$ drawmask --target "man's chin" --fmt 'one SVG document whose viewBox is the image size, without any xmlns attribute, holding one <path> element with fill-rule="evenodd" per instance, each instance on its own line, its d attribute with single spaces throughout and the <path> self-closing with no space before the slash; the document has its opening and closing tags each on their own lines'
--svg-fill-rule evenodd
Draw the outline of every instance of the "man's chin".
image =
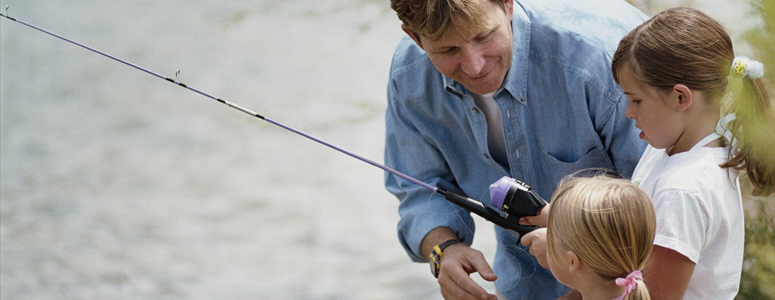
<svg viewBox="0 0 775 300">
<path fill-rule="evenodd" d="M 484 84 L 486 85 L 478 84 L 467 84 L 469 85 L 464 84 L 465 87 L 470 91 L 477 94 L 482 95 L 494 92 L 500 87 L 502 82 L 501 83 L 495 84 Z"/>
</svg>

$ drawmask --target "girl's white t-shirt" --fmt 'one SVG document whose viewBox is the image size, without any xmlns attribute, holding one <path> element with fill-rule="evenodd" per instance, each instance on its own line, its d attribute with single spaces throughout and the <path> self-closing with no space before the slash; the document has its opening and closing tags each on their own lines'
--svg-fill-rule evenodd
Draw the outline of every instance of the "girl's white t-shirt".
<svg viewBox="0 0 775 300">
<path fill-rule="evenodd" d="M 744 242 L 744 219 L 737 171 L 732 169 L 723 169 L 718 165 L 728 160 L 728 147 L 702 147 L 705 143 L 701 142 L 689 151 L 668 156 L 664 149 L 658 149 L 648 146 L 634 172 L 632 179 L 652 198 L 657 218 L 655 245 L 671 249 L 683 255 L 696 264 L 684 299 L 732 299 L 736 296 L 740 282 L 743 258 Z"/>
</svg>

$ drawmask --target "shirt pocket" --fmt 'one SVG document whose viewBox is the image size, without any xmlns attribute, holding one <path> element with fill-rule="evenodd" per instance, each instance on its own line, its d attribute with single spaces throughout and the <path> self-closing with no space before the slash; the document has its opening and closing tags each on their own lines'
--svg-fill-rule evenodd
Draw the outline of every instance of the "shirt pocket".
<svg viewBox="0 0 775 300">
<path fill-rule="evenodd" d="M 613 165 L 606 152 L 604 147 L 597 147 L 590 150 L 576 161 L 570 162 L 566 162 L 559 159 L 547 152 L 543 151 L 540 159 L 542 166 L 542 171 L 545 175 L 544 180 L 538 183 L 537 189 L 546 193 L 548 198 L 556 188 L 562 178 L 579 170 L 590 168 L 602 168 L 613 169 Z"/>
</svg>

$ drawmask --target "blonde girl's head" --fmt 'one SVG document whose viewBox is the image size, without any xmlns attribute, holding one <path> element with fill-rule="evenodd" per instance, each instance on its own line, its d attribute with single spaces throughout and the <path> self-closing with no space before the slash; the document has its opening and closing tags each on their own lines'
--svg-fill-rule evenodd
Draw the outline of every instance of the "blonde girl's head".
<svg viewBox="0 0 775 300">
<path fill-rule="evenodd" d="M 645 263 L 651 252 L 654 238 L 656 223 L 654 210 L 648 196 L 639 188 L 628 180 L 602 176 L 570 178 L 564 181 L 553 195 L 547 224 L 548 255 L 550 260 L 558 260 L 558 255 L 567 251 L 574 252 L 578 259 L 602 278 L 614 282 L 619 278 L 624 278 L 643 269 Z M 633 290 L 623 299 L 651 299 L 642 280 L 636 280 Z"/>
<path fill-rule="evenodd" d="M 706 100 L 721 110 L 723 99 L 727 92 L 730 73 L 742 78 L 742 95 L 735 95 L 730 110 L 737 115 L 737 120 L 730 123 L 730 131 L 737 142 L 737 149 L 732 151 L 730 160 L 721 166 L 745 170 L 754 187 L 753 195 L 768 195 L 775 192 L 775 155 L 771 155 L 771 148 L 775 146 L 775 113 L 760 74 L 753 76 L 747 73 L 734 72 L 733 62 L 736 58 L 731 39 L 722 26 L 711 17 L 695 9 L 680 7 L 663 11 L 634 29 L 621 40 L 612 60 L 612 73 L 615 80 L 619 83 L 622 72 L 626 72 L 643 84 L 666 93 L 679 83 L 693 90 L 703 92 Z"/>
</svg>

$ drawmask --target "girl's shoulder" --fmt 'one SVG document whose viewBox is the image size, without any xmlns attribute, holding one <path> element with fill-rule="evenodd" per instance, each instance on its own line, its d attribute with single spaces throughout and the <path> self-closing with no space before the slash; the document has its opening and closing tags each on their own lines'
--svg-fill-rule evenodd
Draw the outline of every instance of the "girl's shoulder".
<svg viewBox="0 0 775 300">
<path fill-rule="evenodd" d="M 701 175 L 714 176 L 721 173 L 726 173 L 726 169 L 719 166 L 727 160 L 728 154 L 728 148 L 724 147 L 716 147 L 712 148 L 706 147 L 701 147 L 692 150 L 672 155 L 666 160 L 667 168 L 678 176 L 682 174 L 694 174 L 705 177 Z"/>
<path fill-rule="evenodd" d="M 695 197 L 713 203 L 718 202 L 711 199 L 739 199 L 739 185 L 737 180 L 738 170 L 720 167 L 719 164 L 725 162 L 725 148 L 701 148 L 689 152 L 673 155 L 665 171 L 664 178 L 657 183 L 656 190 L 667 191 L 682 191 Z"/>
<path fill-rule="evenodd" d="M 680 191 L 696 195 L 705 194 L 709 191 L 736 191 L 737 170 L 722 168 L 718 165 L 725 162 L 728 152 L 727 148 L 709 148 L 705 147 L 669 156 L 661 149 L 656 149 L 650 146 L 646 150 L 636 170 L 641 167 L 640 174 L 635 174 L 634 180 L 648 181 L 647 185 L 651 187 L 650 195 L 655 196 L 658 192 L 667 190 Z"/>
</svg>

